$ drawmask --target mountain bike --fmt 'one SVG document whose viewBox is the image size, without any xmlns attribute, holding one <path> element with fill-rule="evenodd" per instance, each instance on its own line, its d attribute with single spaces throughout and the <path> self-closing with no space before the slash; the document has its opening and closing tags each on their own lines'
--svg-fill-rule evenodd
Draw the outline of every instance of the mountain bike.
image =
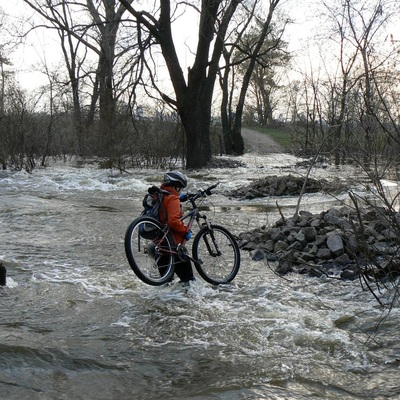
<svg viewBox="0 0 400 400">
<path fill-rule="evenodd" d="M 206 281 L 213 285 L 227 284 L 234 279 L 240 269 L 240 252 L 239 247 L 233 235 L 224 227 L 210 223 L 206 215 L 200 211 L 201 205 L 218 185 L 217 183 L 204 190 L 200 189 L 194 194 L 188 193 L 186 201 L 192 207 L 182 216 L 181 221 L 189 220 L 186 224 L 191 231 L 195 221 L 199 229 L 194 238 L 192 244 L 192 256 L 189 255 L 185 239 L 182 244 L 177 244 L 168 225 L 163 225 L 157 220 L 150 217 L 142 216 L 137 218 L 128 226 L 125 236 L 125 252 L 130 265 L 133 271 L 144 283 L 155 286 L 162 285 L 172 280 L 176 263 L 182 260 L 191 260 L 200 276 Z"/>
</svg>

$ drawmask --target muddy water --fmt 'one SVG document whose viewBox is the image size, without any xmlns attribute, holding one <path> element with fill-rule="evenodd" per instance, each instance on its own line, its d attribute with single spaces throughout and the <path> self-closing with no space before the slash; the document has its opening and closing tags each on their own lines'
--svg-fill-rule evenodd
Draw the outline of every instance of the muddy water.
<svg viewBox="0 0 400 400">
<path fill-rule="evenodd" d="M 123 238 L 127 225 L 140 212 L 140 202 L 147 187 L 160 181 L 160 171 L 135 171 L 124 175 L 87 166 L 81 168 L 59 164 L 47 169 L 36 169 L 33 174 L 0 172 L 0 259 L 8 269 L 8 285 L 0 290 L 0 394 L 5 399 L 291 399 L 315 398 L 334 399 L 377 399 L 398 398 L 400 357 L 398 328 L 400 320 L 398 302 L 389 314 L 379 306 L 369 293 L 362 291 L 357 282 L 340 282 L 296 276 L 280 278 L 273 273 L 272 266 L 262 262 L 254 262 L 243 251 L 241 271 L 231 285 L 212 287 L 199 278 L 188 288 L 176 282 L 169 286 L 154 288 L 141 283 L 131 271 L 124 255 Z M 220 180 L 219 193 L 211 197 L 204 209 L 213 220 L 237 234 L 249 228 L 272 222 L 278 218 L 275 198 L 248 202 L 228 199 L 222 193 L 270 173 L 286 173 L 295 162 L 277 154 L 273 159 L 250 157 L 243 159 L 249 166 L 233 170 L 189 172 L 189 185 L 192 190 Z M 339 200 L 325 196 L 314 195 L 304 198 L 303 208 L 314 211 L 329 208 Z M 283 211 L 289 214 L 296 208 L 297 198 L 279 199 Z M 382 316 L 386 316 L 376 332 L 377 323 Z M 389 293 L 382 292 L 378 296 L 389 299 Z M 328 169 L 319 174 L 337 173 Z"/>
</svg>

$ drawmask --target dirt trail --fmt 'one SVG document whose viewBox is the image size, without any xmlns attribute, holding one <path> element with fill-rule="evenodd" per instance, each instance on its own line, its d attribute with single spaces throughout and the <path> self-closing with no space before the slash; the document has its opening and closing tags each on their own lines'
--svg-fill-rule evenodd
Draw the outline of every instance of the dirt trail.
<svg viewBox="0 0 400 400">
<path fill-rule="evenodd" d="M 273 153 L 281 153 L 285 152 L 282 146 L 281 146 L 266 134 L 258 132 L 254 130 L 246 128 L 242 128 L 241 132 L 244 140 L 245 150 L 246 153 L 260 154 L 261 155 Z"/>
</svg>

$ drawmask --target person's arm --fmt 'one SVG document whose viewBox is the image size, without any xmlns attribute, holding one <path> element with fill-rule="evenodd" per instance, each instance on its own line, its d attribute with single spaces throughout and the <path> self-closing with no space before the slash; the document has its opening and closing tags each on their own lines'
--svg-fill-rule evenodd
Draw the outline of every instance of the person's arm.
<svg viewBox="0 0 400 400">
<path fill-rule="evenodd" d="M 180 220 L 181 216 L 181 210 L 179 197 L 171 194 L 169 195 L 167 200 L 166 209 L 168 220 L 168 224 L 173 231 L 181 234 L 185 234 L 188 230 L 184 223 Z"/>
</svg>

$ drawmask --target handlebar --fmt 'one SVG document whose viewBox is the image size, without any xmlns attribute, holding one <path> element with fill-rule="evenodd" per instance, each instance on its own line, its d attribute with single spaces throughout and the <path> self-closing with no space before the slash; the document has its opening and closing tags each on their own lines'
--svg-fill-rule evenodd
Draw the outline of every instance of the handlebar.
<svg viewBox="0 0 400 400">
<path fill-rule="evenodd" d="M 213 194 L 212 190 L 216 188 L 219 184 L 219 182 L 215 183 L 217 184 L 212 185 L 206 189 L 205 190 L 201 189 L 199 189 L 196 193 L 192 194 L 193 193 L 187 193 L 187 200 L 189 201 L 195 206 L 194 201 L 201 197 L 205 197 L 209 196 Z"/>
<path fill-rule="evenodd" d="M 215 189 L 219 184 L 219 182 L 217 182 L 217 183 L 211 186 L 205 190 L 206 195 L 208 196 L 212 194 L 211 190 Z"/>
</svg>

